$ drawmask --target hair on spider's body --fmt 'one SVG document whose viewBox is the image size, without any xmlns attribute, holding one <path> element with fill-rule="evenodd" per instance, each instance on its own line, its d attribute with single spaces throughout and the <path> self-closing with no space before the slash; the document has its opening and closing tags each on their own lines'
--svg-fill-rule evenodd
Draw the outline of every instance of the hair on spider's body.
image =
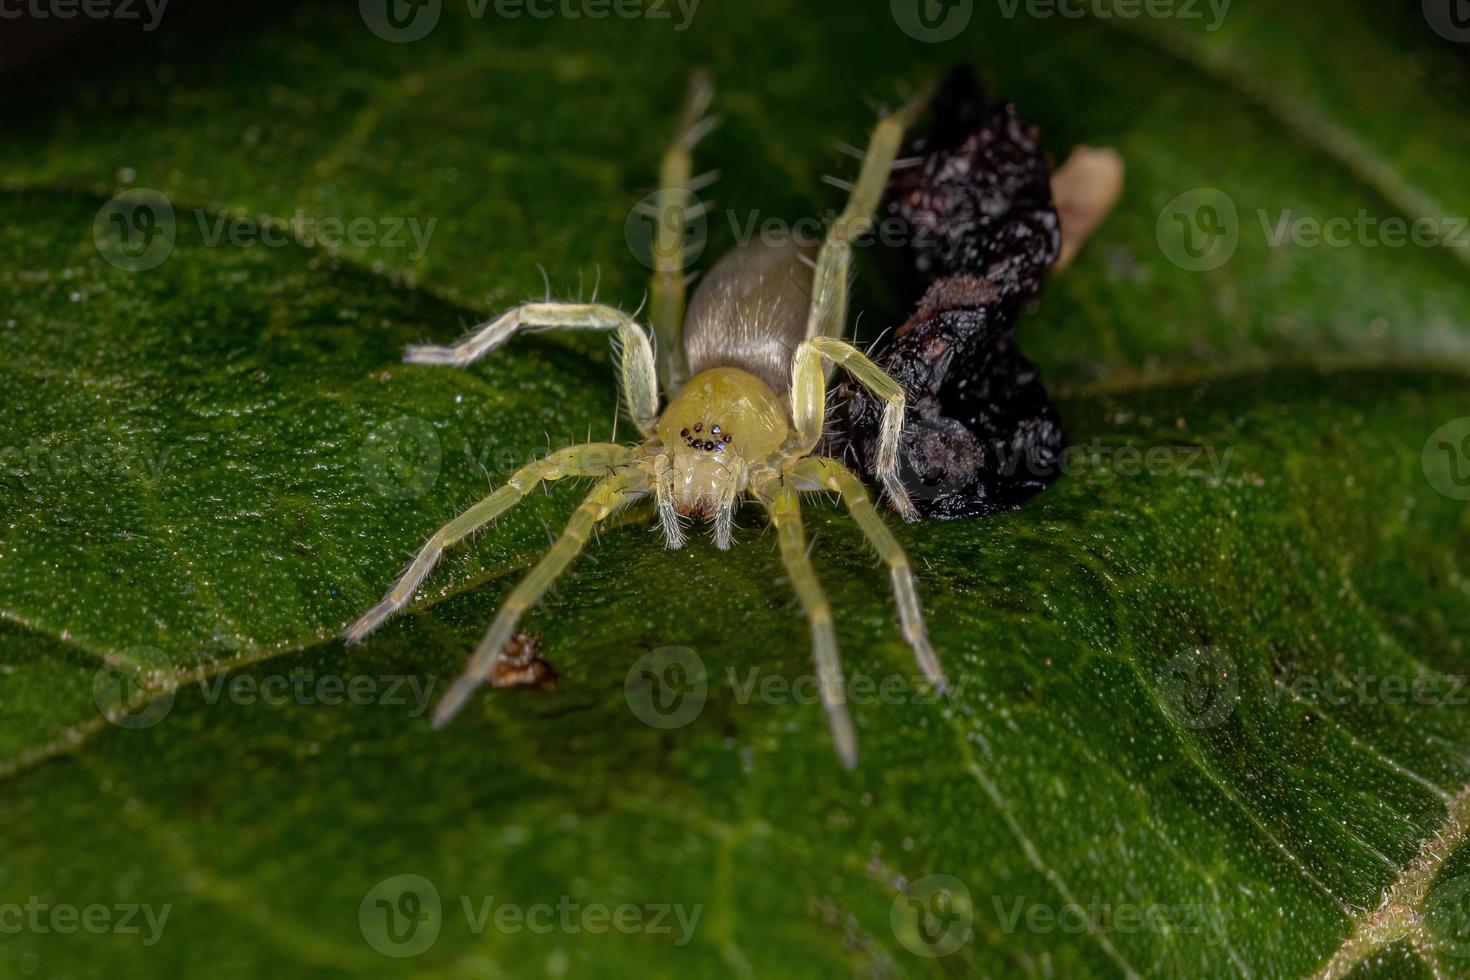
<svg viewBox="0 0 1470 980">
<path fill-rule="evenodd" d="M 799 504 L 800 493 L 831 492 L 839 496 L 889 569 L 903 633 L 931 684 L 941 689 L 944 675 L 929 641 L 911 565 L 857 476 L 837 460 L 816 454 L 826 425 L 828 374 L 838 365 L 885 406 L 873 466 L 890 504 L 907 520 L 917 516 L 898 476 L 898 448 L 905 407 L 905 392 L 858 349 L 844 340 L 851 241 L 868 230 L 905 130 L 925 102 L 921 97 L 877 125 L 849 200 L 815 257 L 802 248 L 751 243 L 732 250 L 709 271 L 685 308 L 684 246 L 676 214 L 687 214 L 694 144 L 708 129 L 709 83 L 696 75 L 676 139 L 664 158 L 655 210 L 654 269 L 648 302 L 657 348 L 633 316 L 598 303 L 535 302 L 509 310 L 447 347 L 415 344 L 405 352 L 408 363 L 466 366 L 523 331 L 565 329 L 612 331 L 623 407 L 643 438 L 633 446 L 594 442 L 558 450 L 514 473 L 506 484 L 444 526 L 428 540 L 387 595 L 344 633 L 349 643 L 361 640 L 409 600 L 446 549 L 492 521 L 546 480 L 595 477 L 593 487 L 541 560 L 510 593 L 463 673 L 436 707 L 433 723 L 443 726 L 490 675 L 525 611 L 544 593 L 611 515 L 636 499 L 649 496 L 668 547 L 684 546 L 687 522 L 707 521 L 719 549 L 732 545 L 735 508 L 753 498 L 767 509 L 783 562 L 809 623 L 818 686 L 839 756 L 849 766 L 856 762 L 856 738 L 849 715 L 831 611 L 811 564 Z M 659 410 L 660 387 L 668 402 Z"/>
</svg>

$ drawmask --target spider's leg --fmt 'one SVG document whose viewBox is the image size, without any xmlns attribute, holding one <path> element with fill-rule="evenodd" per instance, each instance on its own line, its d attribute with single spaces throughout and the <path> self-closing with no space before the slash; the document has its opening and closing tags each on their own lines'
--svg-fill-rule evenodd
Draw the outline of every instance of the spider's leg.
<svg viewBox="0 0 1470 980">
<path fill-rule="evenodd" d="M 629 475 L 614 475 L 598 482 L 569 520 L 560 537 L 510 593 L 483 639 L 469 660 L 464 671 L 455 681 L 436 707 L 433 717 L 434 727 L 439 728 L 448 723 L 487 676 L 506 643 L 511 637 L 522 615 L 536 602 L 582 550 L 598 525 L 629 499 L 640 477 Z"/>
<path fill-rule="evenodd" d="M 882 199 L 894 162 L 901 147 L 905 130 L 913 124 L 928 102 L 933 86 L 926 86 L 922 92 L 896 112 L 879 121 L 870 138 L 857 182 L 853 185 L 846 206 L 830 228 L 818 255 L 806 332 L 807 337 L 837 337 L 842 335 L 845 325 L 852 241 L 869 231 L 873 224 L 873 215 Z"/>
<path fill-rule="evenodd" d="M 403 359 L 410 364 L 467 366 L 503 344 L 518 333 L 564 329 L 614 331 L 620 348 L 619 371 L 621 388 L 629 415 L 645 436 L 651 436 L 657 416 L 658 400 L 653 354 L 647 334 L 630 315 L 607 305 L 557 302 L 526 303 L 513 308 L 475 329 L 453 346 L 408 345 Z"/>
<path fill-rule="evenodd" d="M 808 457 L 798 462 L 792 470 L 795 475 L 822 488 L 834 490 L 841 494 L 852 516 L 889 569 L 903 633 L 914 651 L 918 664 L 933 687 L 942 691 L 946 684 L 943 668 L 930 642 L 911 564 L 904 550 L 887 527 L 869 498 L 861 480 L 848 468 L 836 460 L 824 457 Z"/>
<path fill-rule="evenodd" d="M 654 270 L 650 284 L 650 319 L 656 340 L 659 376 L 668 397 L 672 397 L 688 378 L 682 337 L 685 300 L 686 231 L 690 220 L 703 213 L 691 197 L 696 189 L 705 185 L 712 175 L 694 179 L 692 153 L 695 146 L 714 126 L 715 118 L 704 116 L 714 96 L 710 79 L 706 71 L 698 71 L 691 77 L 687 98 L 681 111 L 674 139 L 664 153 L 660 169 L 660 186 L 651 209 L 644 213 L 653 223 L 653 250 Z"/>
<path fill-rule="evenodd" d="M 520 469 L 504 485 L 435 532 L 422 547 L 401 577 L 383 599 L 344 632 L 343 639 L 350 644 L 360 641 L 409 601 L 447 548 L 457 543 L 517 504 L 540 482 L 580 476 L 601 476 L 632 458 L 634 450 L 611 443 L 594 443 L 564 448 Z"/>
<path fill-rule="evenodd" d="M 812 643 L 812 653 L 820 692 L 837 752 L 844 766 L 852 768 L 857 762 L 856 736 L 846 704 L 845 684 L 839 658 L 832 612 L 807 554 L 798 493 L 781 481 L 773 484 L 765 499 L 778 539 L 780 552 L 789 577 L 808 618 Z"/>
<path fill-rule="evenodd" d="M 871 393 L 885 402 L 880 427 L 880 438 L 876 469 L 890 503 L 905 521 L 916 520 L 918 515 L 898 476 L 898 450 L 905 412 L 906 396 L 902 387 L 879 366 L 848 342 L 819 335 L 805 340 L 794 354 L 791 401 L 796 433 L 793 448 L 798 456 L 810 455 L 820 441 L 825 414 L 826 379 L 821 365 L 823 357 L 842 367 Z"/>
</svg>

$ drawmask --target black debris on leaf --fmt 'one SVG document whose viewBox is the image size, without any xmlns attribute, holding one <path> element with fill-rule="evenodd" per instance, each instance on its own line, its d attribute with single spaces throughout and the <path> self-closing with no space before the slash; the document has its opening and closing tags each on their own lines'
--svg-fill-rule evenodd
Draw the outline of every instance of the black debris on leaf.
<svg viewBox="0 0 1470 980">
<path fill-rule="evenodd" d="M 901 262 L 912 293 L 924 292 L 914 313 L 874 357 L 909 393 L 908 411 L 901 450 L 904 483 L 921 515 L 959 519 L 1017 507 L 1056 479 L 1063 437 L 1059 419 L 1034 366 L 1015 346 L 1014 328 L 1022 309 L 1038 292 L 1061 247 L 1060 224 L 1052 202 L 1049 172 L 1036 130 L 1024 124 L 1011 103 L 989 103 L 973 73 L 964 68 L 950 75 L 936 96 L 930 133 L 910 139 L 901 156 L 923 162 L 894 172 L 885 201 L 886 216 L 900 218 L 908 232 Z M 828 447 L 853 457 L 871 480 L 883 403 L 848 381 L 840 391 L 846 417 L 844 445 Z"/>
</svg>

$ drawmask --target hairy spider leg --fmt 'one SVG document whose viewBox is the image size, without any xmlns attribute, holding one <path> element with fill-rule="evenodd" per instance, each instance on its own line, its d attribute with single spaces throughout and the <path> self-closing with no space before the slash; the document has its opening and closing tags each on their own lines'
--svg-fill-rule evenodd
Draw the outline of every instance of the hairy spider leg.
<svg viewBox="0 0 1470 980">
<path fill-rule="evenodd" d="M 512 508 L 540 483 L 570 477 L 605 476 L 614 468 L 630 462 L 636 450 L 610 443 L 593 443 L 562 449 L 517 470 L 505 484 L 436 531 L 422 547 L 400 578 L 381 601 L 345 631 L 342 638 L 349 644 L 359 642 L 410 600 L 448 547 L 452 546 Z"/>
<path fill-rule="evenodd" d="M 873 216 L 881 201 L 906 130 L 914 123 L 929 101 L 933 86 L 929 84 L 898 111 L 880 120 L 873 132 L 865 154 L 857 182 L 853 185 L 845 208 L 829 229 L 818 254 L 806 332 L 807 337 L 841 337 L 845 329 L 852 241 L 871 229 Z"/>
<path fill-rule="evenodd" d="M 583 549 L 598 525 L 625 503 L 642 491 L 640 474 L 635 471 L 616 474 L 599 481 L 571 517 L 558 539 L 510 593 L 464 670 L 437 705 L 433 715 L 433 726 L 439 729 L 449 722 L 488 675 L 506 643 L 511 637 L 521 617 L 546 591 Z"/>
<path fill-rule="evenodd" d="M 806 614 L 810 630 L 813 662 L 816 670 L 818 688 L 825 709 L 837 753 L 845 767 L 853 768 L 857 761 L 857 739 L 847 707 L 845 685 L 837 645 L 832 611 L 807 554 L 798 493 L 783 480 L 772 480 L 767 486 L 764 500 L 776 532 L 781 556 L 792 585 Z"/>
<path fill-rule="evenodd" d="M 826 381 L 822 358 L 841 366 L 868 391 L 885 402 L 880 425 L 880 439 L 876 470 L 891 504 L 905 521 L 917 520 L 918 514 L 899 478 L 898 467 L 898 448 L 905 415 L 906 396 L 902 387 L 875 363 L 846 341 L 823 336 L 809 338 L 800 345 L 793 359 L 791 403 L 795 429 L 795 456 L 807 456 L 815 449 L 821 437 L 825 416 Z"/>
<path fill-rule="evenodd" d="M 409 364 L 467 366 L 503 344 L 518 333 L 553 330 L 587 330 L 614 331 L 621 349 L 618 357 L 620 388 L 627 413 L 645 437 L 653 435 L 658 415 L 658 392 L 653 354 L 647 334 L 631 316 L 608 305 L 556 302 L 541 302 L 520 305 L 477 327 L 453 346 L 408 345 L 404 359 Z"/>
<path fill-rule="evenodd" d="M 884 523 L 880 514 L 870 500 L 862 482 L 851 470 L 836 460 L 824 457 L 808 457 L 796 464 L 791 471 L 797 478 L 815 483 L 811 490 L 832 489 L 840 494 L 853 518 L 889 569 L 903 635 L 913 649 L 919 666 L 937 692 L 945 689 L 946 679 L 937 654 L 930 643 L 912 566 L 904 550 Z"/>
<path fill-rule="evenodd" d="M 675 137 L 661 158 L 660 184 L 652 209 L 644 213 L 653 221 L 653 250 L 654 270 L 650 283 L 649 318 L 654 331 L 659 375 L 667 398 L 671 398 L 688 379 L 688 371 L 682 338 L 686 296 L 685 267 L 690 243 L 685 240 L 688 223 L 703 214 L 703 206 L 694 201 L 693 194 L 714 179 L 714 173 L 694 179 L 692 153 L 698 142 L 715 126 L 717 119 L 705 115 L 714 96 L 709 73 L 700 70 L 692 76 L 687 97 L 679 117 Z"/>
</svg>

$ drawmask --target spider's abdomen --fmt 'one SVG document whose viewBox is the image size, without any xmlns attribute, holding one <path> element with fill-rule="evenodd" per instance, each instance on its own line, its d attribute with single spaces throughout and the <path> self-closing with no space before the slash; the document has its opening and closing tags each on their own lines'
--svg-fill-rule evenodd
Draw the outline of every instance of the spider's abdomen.
<svg viewBox="0 0 1470 980">
<path fill-rule="evenodd" d="M 785 405 L 789 399 L 792 356 L 805 337 L 813 274 L 807 260 L 811 251 L 793 244 L 772 245 L 756 240 L 728 252 L 707 274 L 691 299 L 685 322 L 684 345 L 691 376 L 718 367 L 735 367 L 760 379 Z"/>
</svg>

